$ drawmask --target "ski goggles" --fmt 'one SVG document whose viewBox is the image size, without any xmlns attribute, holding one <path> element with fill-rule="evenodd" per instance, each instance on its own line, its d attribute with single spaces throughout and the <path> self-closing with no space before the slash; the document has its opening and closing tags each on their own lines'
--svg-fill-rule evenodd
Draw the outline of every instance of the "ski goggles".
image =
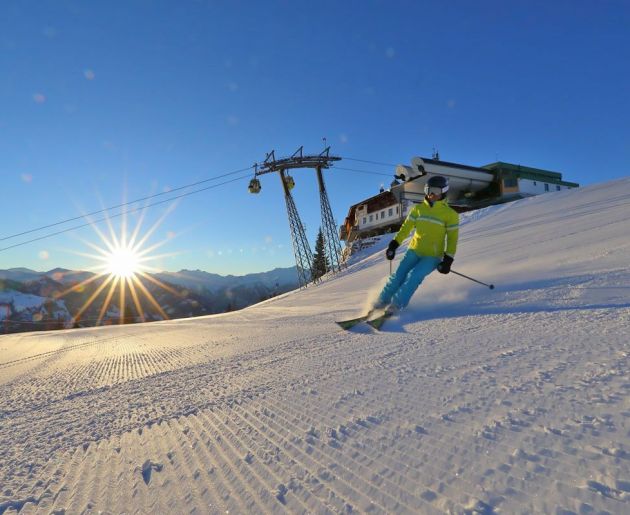
<svg viewBox="0 0 630 515">
<path fill-rule="evenodd" d="M 430 195 L 431 194 L 439 196 L 443 195 L 449 189 L 447 188 L 443 189 L 439 187 L 430 187 L 427 185 L 425 185 L 424 191 L 426 195 Z"/>
</svg>

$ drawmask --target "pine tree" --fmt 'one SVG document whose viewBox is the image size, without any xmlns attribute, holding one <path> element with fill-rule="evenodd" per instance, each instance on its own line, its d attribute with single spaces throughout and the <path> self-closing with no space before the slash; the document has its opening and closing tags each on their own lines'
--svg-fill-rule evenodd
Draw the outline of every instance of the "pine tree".
<svg viewBox="0 0 630 515">
<path fill-rule="evenodd" d="M 313 281 L 316 281 L 328 272 L 330 268 L 327 256 L 326 256 L 323 233 L 320 227 L 317 237 L 315 247 L 315 251 L 312 268 L 313 272 Z"/>
</svg>

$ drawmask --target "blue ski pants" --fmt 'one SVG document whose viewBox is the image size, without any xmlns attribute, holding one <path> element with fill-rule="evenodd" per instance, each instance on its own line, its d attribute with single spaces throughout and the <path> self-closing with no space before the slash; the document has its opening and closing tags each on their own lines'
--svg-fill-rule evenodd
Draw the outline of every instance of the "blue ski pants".
<svg viewBox="0 0 630 515">
<path fill-rule="evenodd" d="M 407 306 L 412 296 L 427 275 L 436 269 L 441 260 L 439 258 L 431 256 L 419 256 L 414 250 L 408 250 L 405 254 L 397 269 L 394 274 L 390 276 L 386 284 L 378 297 L 378 305 L 394 304 L 397 308 L 403 308 Z"/>
</svg>

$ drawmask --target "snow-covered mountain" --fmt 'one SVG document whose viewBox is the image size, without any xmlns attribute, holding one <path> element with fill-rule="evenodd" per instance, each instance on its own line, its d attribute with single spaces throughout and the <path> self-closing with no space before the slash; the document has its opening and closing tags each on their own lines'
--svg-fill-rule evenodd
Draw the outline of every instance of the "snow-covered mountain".
<svg viewBox="0 0 630 515">
<path fill-rule="evenodd" d="M 497 286 L 493 291 L 454 275 L 431 274 L 418 291 L 406 312 L 376 333 L 367 326 L 345 333 L 333 322 L 362 312 L 386 279 L 390 268 L 381 251 L 388 239 L 356 256 L 344 273 L 301 291 L 291 292 L 237 312 L 184 320 L 0 337 L 0 512 L 29 512 L 274 513 L 629 513 L 630 499 L 630 274 L 627 263 L 630 252 L 630 178 L 574 190 L 547 194 L 464 216 L 454 269 Z"/>
<path fill-rule="evenodd" d="M 246 274 L 241 276 L 214 274 L 199 270 L 182 270 L 178 272 L 164 272 L 153 274 L 161 280 L 188 288 L 215 292 L 219 290 L 232 287 L 260 285 L 270 289 L 279 288 L 287 291 L 288 286 L 294 288 L 299 284 L 295 267 L 289 268 L 277 268 L 267 272 Z M 0 278 L 20 282 L 28 282 L 40 279 L 42 277 L 48 277 L 63 284 L 80 282 L 88 278 L 93 274 L 83 271 L 75 271 L 62 268 L 56 268 L 48 271 L 40 272 L 25 268 L 13 268 L 0 271 Z"/>
<path fill-rule="evenodd" d="M 40 280 L 44 276 L 62 284 L 66 284 L 80 282 L 88 278 L 94 274 L 83 271 L 75 271 L 62 268 L 55 268 L 48 271 L 41 272 L 25 268 L 10 268 L 12 269 L 0 270 L 0 280 L 9 280 L 23 283 Z"/>
<path fill-rule="evenodd" d="M 224 276 L 199 270 L 182 270 L 178 272 L 163 272 L 154 275 L 161 280 L 169 283 L 175 284 L 198 291 L 205 291 L 213 293 L 229 288 L 260 286 L 272 291 L 276 289 L 285 292 L 298 286 L 298 278 L 295 266 L 288 268 L 277 268 L 268 272 L 247 274 L 242 276 L 236 276 L 232 275 Z"/>
<path fill-rule="evenodd" d="M 4 321 L 8 320 L 11 314 L 7 306 L 11 306 L 11 311 L 23 315 L 27 315 L 30 320 L 41 320 L 45 318 L 53 320 L 61 319 L 62 321 L 69 320 L 71 316 L 67 309 L 63 300 L 51 302 L 49 298 L 9 289 L 0 291 L 0 321 Z"/>
<path fill-rule="evenodd" d="M 6 279 L 15 281 L 20 282 L 25 282 L 35 280 L 45 274 L 45 272 L 38 272 L 25 268 L 19 267 L 21 268 L 13 268 L 5 270 L 0 270 L 0 279 Z"/>
<path fill-rule="evenodd" d="M 93 273 L 56 268 L 47 272 L 38 272 L 24 268 L 0 270 L 0 320 L 4 321 L 4 332 L 16 332 L 60 328 L 74 325 L 73 317 L 93 296 L 103 280 L 92 281 L 78 291 L 69 291 L 70 286 L 93 277 Z M 236 310 L 297 288 L 297 275 L 294 267 L 241 276 L 222 276 L 199 271 L 181 271 L 177 273 L 154 274 L 158 279 L 167 284 L 167 288 L 160 288 L 155 282 L 147 281 L 146 287 L 158 300 L 169 318 L 178 318 Z M 81 324 L 85 326 L 94 325 L 101 318 L 99 302 L 93 302 L 83 314 Z M 108 323 L 120 318 L 119 296 L 112 297 L 112 307 L 101 322 Z M 162 320 L 162 316 L 155 307 L 148 302 L 144 302 L 144 320 Z M 126 298 L 128 321 L 139 319 L 131 298 Z M 100 297 L 105 298 L 107 292 L 102 292 Z"/>
</svg>

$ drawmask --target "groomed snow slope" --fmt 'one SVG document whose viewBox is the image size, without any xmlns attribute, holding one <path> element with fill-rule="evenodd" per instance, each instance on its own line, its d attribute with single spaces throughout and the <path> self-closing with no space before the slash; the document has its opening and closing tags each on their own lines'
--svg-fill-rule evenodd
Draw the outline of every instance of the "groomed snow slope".
<svg viewBox="0 0 630 515">
<path fill-rule="evenodd" d="M 378 333 L 364 328 L 344 333 L 333 322 L 359 313 L 381 285 L 390 268 L 378 246 L 334 279 L 235 313 L 152 324 L 1 336 L 0 341 L 0 513 L 213 513 L 306 512 L 439 513 L 443 512 L 630 513 L 630 273 L 627 266 L 630 253 L 630 178 L 595 186 L 532 198 L 465 217 L 454 269 L 496 284 L 494 292 L 453 275 L 432 274 L 416 294 L 407 312 Z"/>
</svg>

